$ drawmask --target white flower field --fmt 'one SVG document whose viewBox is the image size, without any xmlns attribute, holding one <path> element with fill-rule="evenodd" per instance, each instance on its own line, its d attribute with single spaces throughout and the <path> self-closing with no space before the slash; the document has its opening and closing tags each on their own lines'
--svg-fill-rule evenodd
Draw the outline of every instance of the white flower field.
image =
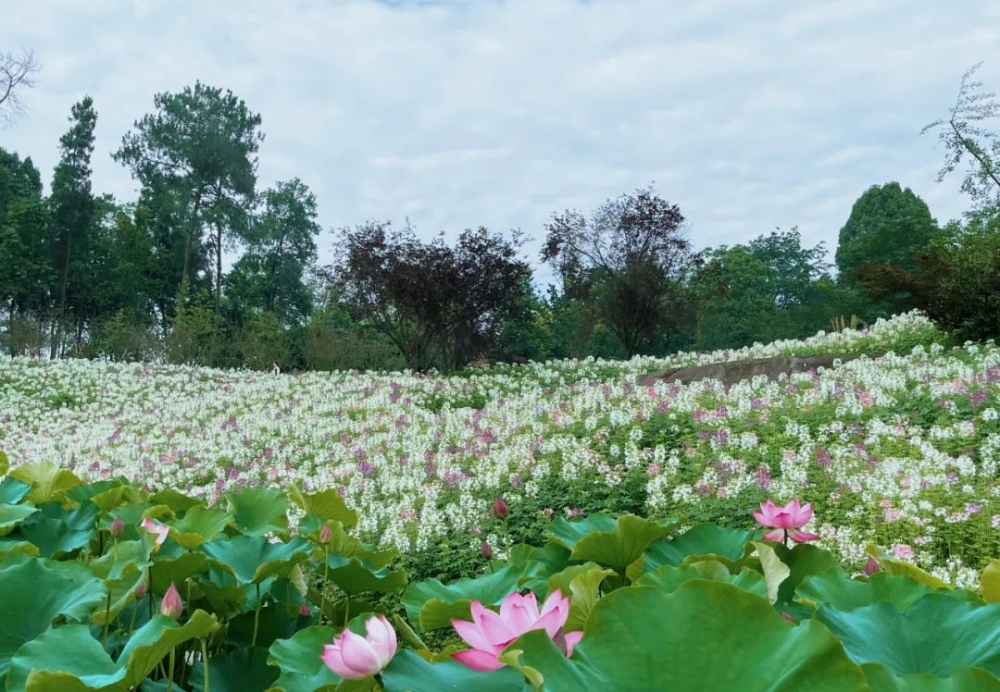
<svg viewBox="0 0 1000 692">
<path fill-rule="evenodd" d="M 603 510 L 752 527 L 751 509 L 766 498 L 812 502 L 816 511 L 810 530 L 851 565 L 861 569 L 870 543 L 957 585 L 975 586 L 978 570 L 1000 551 L 1000 487 L 997 483 L 1000 440 L 1000 350 L 991 345 L 948 350 L 935 327 L 915 313 L 879 323 L 866 332 L 845 331 L 739 351 L 615 362 L 589 360 L 497 367 L 446 378 L 408 373 L 309 373 L 298 376 L 156 365 L 14 359 L 0 360 L 0 444 L 12 466 L 50 461 L 87 481 L 121 476 L 153 490 L 171 488 L 215 502 L 226 492 L 248 486 L 337 488 L 361 515 L 358 536 L 405 552 L 427 550 L 444 537 L 477 551 L 484 540 L 500 549 L 505 537 L 490 534 L 489 509 L 499 495 L 523 521 Z M 719 383 L 637 385 L 639 375 L 672 366 L 792 353 L 882 353 L 886 355 L 849 361 L 836 369 L 769 382 L 762 378 L 726 389 Z"/>
</svg>

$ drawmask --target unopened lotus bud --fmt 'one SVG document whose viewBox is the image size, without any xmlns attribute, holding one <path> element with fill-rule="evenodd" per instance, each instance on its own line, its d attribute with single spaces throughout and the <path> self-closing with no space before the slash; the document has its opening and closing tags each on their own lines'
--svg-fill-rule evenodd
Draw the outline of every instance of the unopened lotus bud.
<svg viewBox="0 0 1000 692">
<path fill-rule="evenodd" d="M 136 587 L 134 594 L 137 601 L 141 600 L 145 597 L 147 590 L 147 586 L 145 580 Z"/>
<path fill-rule="evenodd" d="M 312 615 L 311 609 L 309 607 L 307 603 L 301 603 L 299 609 L 299 617 L 311 617 Z"/>
<path fill-rule="evenodd" d="M 177 619 L 183 611 L 183 604 L 179 593 L 172 582 L 161 602 L 160 610 L 163 615 L 172 619 Z"/>
<path fill-rule="evenodd" d="M 498 519 L 503 519 L 507 518 L 509 511 L 508 507 L 502 497 L 497 497 L 494 502 L 492 508 L 492 515 Z"/>
<path fill-rule="evenodd" d="M 120 516 L 114 519 L 109 530 L 112 537 L 117 538 L 121 536 L 123 532 L 124 528 L 124 523 Z"/>
<path fill-rule="evenodd" d="M 332 539 L 332 531 L 328 525 L 323 525 L 320 531 L 319 537 L 320 541 L 323 545 L 329 544 Z"/>
<path fill-rule="evenodd" d="M 483 541 L 481 548 L 481 552 L 484 558 L 488 560 L 493 558 L 494 553 L 492 548 L 488 542 Z"/>
</svg>

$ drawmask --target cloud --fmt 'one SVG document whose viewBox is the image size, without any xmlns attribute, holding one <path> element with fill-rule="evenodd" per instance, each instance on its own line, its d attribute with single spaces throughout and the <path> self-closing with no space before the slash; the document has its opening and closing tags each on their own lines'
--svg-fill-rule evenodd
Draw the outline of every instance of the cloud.
<svg viewBox="0 0 1000 692">
<path fill-rule="evenodd" d="M 317 193 L 323 226 L 332 228 L 376 218 L 411 221 L 426 236 L 483 225 L 496 230 L 519 228 L 535 238 L 533 261 L 549 214 L 569 207 L 587 211 L 603 201 L 655 180 L 660 194 L 682 207 L 697 246 L 739 243 L 779 226 L 798 225 L 807 243 L 825 241 L 830 251 L 855 199 L 872 184 L 896 180 L 923 196 L 940 221 L 959 216 L 966 207 L 957 178 L 934 182 L 943 154 L 932 136 L 918 136 L 921 126 L 945 114 L 954 101 L 960 74 L 1000 46 L 1000 12 L 994 4 L 926 3 L 916 12 L 905 0 L 738 4 L 711 0 L 490 0 L 430 2 L 200 0 L 50 0 L 23 4 L 0 25 L 0 46 L 33 46 L 45 65 L 36 88 L 24 95 L 30 115 L 0 135 L 0 145 L 31 156 L 49 179 L 71 104 L 89 92 L 100 113 L 94 187 L 129 200 L 136 184 L 109 156 L 134 121 L 152 109 L 154 93 L 178 90 L 198 80 L 231 89 L 262 115 L 266 138 L 259 155 L 262 185 L 298 175 Z M 988 87 L 1000 88 L 1000 63 L 987 63 L 981 74 Z"/>
</svg>

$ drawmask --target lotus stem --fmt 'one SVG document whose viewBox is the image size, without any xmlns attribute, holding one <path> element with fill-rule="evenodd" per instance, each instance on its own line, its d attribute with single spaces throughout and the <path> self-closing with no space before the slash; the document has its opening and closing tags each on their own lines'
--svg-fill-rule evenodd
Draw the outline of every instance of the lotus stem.
<svg viewBox="0 0 1000 692">
<path fill-rule="evenodd" d="M 259 620 L 259 616 L 261 607 L 260 592 L 260 585 L 259 582 L 255 584 L 256 588 L 256 605 L 254 619 L 254 625 L 252 639 L 252 647 L 255 647 L 258 634 Z"/>
<path fill-rule="evenodd" d="M 172 692 L 172 686 L 174 673 L 175 663 L 175 648 L 171 648 L 169 656 L 169 671 L 167 679 L 167 692 Z"/>
<path fill-rule="evenodd" d="M 324 561 L 324 573 L 323 582 L 321 588 L 320 620 L 320 624 L 321 624 L 325 615 L 325 606 L 327 590 L 329 565 L 328 559 L 329 557 L 329 549 L 328 545 L 324 545 L 324 550 L 325 554 Z"/>
<path fill-rule="evenodd" d="M 107 644 L 107 640 L 109 632 L 111 603 L 111 592 L 109 589 L 106 604 L 105 622 L 103 630 L 102 641 L 102 645 L 106 650 Z"/>
<path fill-rule="evenodd" d="M 204 692 L 210 692 L 210 677 L 208 661 L 209 662 L 207 643 L 207 639 L 203 638 L 201 641 L 202 661 L 204 681 Z"/>
</svg>

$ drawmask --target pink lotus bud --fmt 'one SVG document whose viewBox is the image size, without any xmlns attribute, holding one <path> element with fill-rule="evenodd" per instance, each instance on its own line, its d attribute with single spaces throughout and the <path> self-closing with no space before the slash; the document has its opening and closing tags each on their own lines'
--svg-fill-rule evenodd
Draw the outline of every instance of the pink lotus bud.
<svg viewBox="0 0 1000 692">
<path fill-rule="evenodd" d="M 325 545 L 329 544 L 332 539 L 332 531 L 329 526 L 324 524 L 320 531 L 319 537 L 321 544 Z"/>
<path fill-rule="evenodd" d="M 880 567 L 879 563 L 873 557 L 869 556 L 864 567 L 863 566 L 862 573 L 866 576 L 871 576 L 875 573 L 879 571 Z"/>
<path fill-rule="evenodd" d="M 487 541 L 483 541 L 481 546 L 481 550 L 482 556 L 488 560 L 493 558 L 494 553 L 492 548 Z"/>
<path fill-rule="evenodd" d="M 508 517 L 509 513 L 508 507 L 502 497 L 497 497 L 494 502 L 492 508 L 492 515 L 498 519 L 504 519 Z"/>
<path fill-rule="evenodd" d="M 301 603 L 299 609 L 299 617 L 312 617 L 312 612 L 310 608 L 307 603 Z"/>
<path fill-rule="evenodd" d="M 377 674 L 387 666 L 397 651 L 397 638 L 394 630 L 384 615 L 370 617 L 366 623 L 367 634 L 363 637 L 345 628 L 339 636 L 335 637 L 332 644 L 325 645 L 320 658 L 335 674 L 345 679 L 363 679 Z"/>
<path fill-rule="evenodd" d="M 136 588 L 134 593 L 137 601 L 141 600 L 145 597 L 147 590 L 147 586 L 145 581 L 142 581 Z"/>
<path fill-rule="evenodd" d="M 124 528 L 124 522 L 120 516 L 114 519 L 110 527 L 109 532 L 114 538 L 118 538 L 122 535 Z"/>
<path fill-rule="evenodd" d="M 161 602 L 160 610 L 163 615 L 172 619 L 177 619 L 183 611 L 183 604 L 179 593 L 172 582 Z"/>
</svg>

